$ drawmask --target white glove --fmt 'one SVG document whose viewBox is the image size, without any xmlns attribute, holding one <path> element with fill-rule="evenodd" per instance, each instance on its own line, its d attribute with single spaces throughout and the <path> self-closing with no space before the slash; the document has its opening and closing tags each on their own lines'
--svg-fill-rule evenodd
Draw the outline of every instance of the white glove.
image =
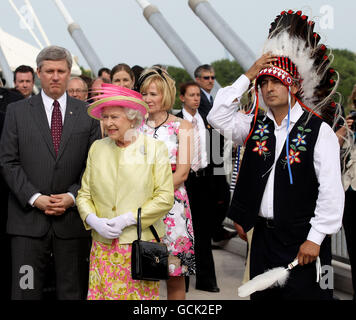
<svg viewBox="0 0 356 320">
<path fill-rule="evenodd" d="M 91 213 L 87 216 L 86 221 L 86 223 L 91 227 L 103 237 L 107 239 L 113 239 L 118 238 L 118 234 L 114 232 L 114 229 L 110 226 L 108 224 L 108 219 L 106 218 L 101 218 L 97 217 L 95 213 Z"/>
<path fill-rule="evenodd" d="M 118 234 L 119 237 L 123 230 L 123 229 L 127 227 L 128 226 L 133 225 L 137 223 L 134 217 L 132 212 L 127 212 L 127 213 L 120 215 L 114 218 L 108 220 L 107 224 L 114 230 L 115 234 Z"/>
</svg>

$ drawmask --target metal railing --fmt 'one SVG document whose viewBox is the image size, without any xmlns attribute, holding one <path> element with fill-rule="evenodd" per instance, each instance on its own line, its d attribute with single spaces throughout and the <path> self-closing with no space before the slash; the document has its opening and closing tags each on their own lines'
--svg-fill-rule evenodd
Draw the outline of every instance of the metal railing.
<svg viewBox="0 0 356 320">
<path fill-rule="evenodd" d="M 341 230 L 337 233 L 332 236 L 332 254 L 334 259 L 348 264 L 350 263 L 347 248 L 345 234 L 343 227 Z"/>
</svg>

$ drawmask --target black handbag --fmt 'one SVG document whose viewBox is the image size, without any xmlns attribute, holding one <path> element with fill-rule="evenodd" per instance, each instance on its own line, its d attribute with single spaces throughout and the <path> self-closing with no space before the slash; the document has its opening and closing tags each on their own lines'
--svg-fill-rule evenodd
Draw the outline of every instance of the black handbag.
<svg viewBox="0 0 356 320">
<path fill-rule="evenodd" d="M 146 280 L 153 281 L 166 280 L 169 278 L 168 269 L 168 250 L 165 244 L 161 243 L 156 231 L 151 224 L 150 229 L 154 236 L 157 242 L 145 241 L 141 240 L 141 208 L 139 208 L 137 218 L 137 229 L 138 239 L 132 243 L 131 260 L 132 260 L 131 267 L 132 279 L 137 280 Z"/>
</svg>

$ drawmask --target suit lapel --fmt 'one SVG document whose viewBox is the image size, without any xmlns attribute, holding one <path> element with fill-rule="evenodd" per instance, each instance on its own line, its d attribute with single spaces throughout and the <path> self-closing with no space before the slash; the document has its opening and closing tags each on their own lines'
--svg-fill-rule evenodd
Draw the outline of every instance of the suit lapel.
<svg viewBox="0 0 356 320">
<path fill-rule="evenodd" d="M 67 96 L 67 104 L 62 133 L 59 150 L 58 153 L 57 160 L 60 158 L 71 136 L 74 126 L 79 115 L 78 105 L 76 104 L 74 100 Z"/>
<path fill-rule="evenodd" d="M 40 94 L 38 94 L 29 99 L 29 102 L 31 106 L 31 115 L 33 116 L 34 120 L 34 121 L 38 127 L 46 143 L 51 154 L 55 159 L 56 157 L 53 145 L 52 136 L 49 125 L 44 105 Z"/>
<path fill-rule="evenodd" d="M 209 123 L 207 121 L 206 116 L 205 118 L 200 110 L 198 110 L 198 112 L 200 115 L 204 123 L 206 129 L 211 129 L 211 127 Z"/>
<path fill-rule="evenodd" d="M 201 100 L 199 108 L 198 107 L 199 112 L 203 118 L 206 118 L 212 107 L 212 106 L 205 93 L 204 93 L 201 88 L 200 93 L 201 91 Z"/>
</svg>

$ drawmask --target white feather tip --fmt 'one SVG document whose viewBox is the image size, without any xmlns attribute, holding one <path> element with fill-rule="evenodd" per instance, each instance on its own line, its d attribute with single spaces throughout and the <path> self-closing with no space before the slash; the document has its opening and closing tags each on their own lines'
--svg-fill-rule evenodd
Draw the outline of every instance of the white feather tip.
<svg viewBox="0 0 356 320">
<path fill-rule="evenodd" d="M 261 291 L 266 289 L 272 286 L 283 286 L 288 278 L 289 274 L 289 268 L 278 267 L 267 271 L 266 272 L 255 277 L 244 284 L 238 288 L 238 295 L 241 297 L 246 297 L 257 291 Z"/>
</svg>

